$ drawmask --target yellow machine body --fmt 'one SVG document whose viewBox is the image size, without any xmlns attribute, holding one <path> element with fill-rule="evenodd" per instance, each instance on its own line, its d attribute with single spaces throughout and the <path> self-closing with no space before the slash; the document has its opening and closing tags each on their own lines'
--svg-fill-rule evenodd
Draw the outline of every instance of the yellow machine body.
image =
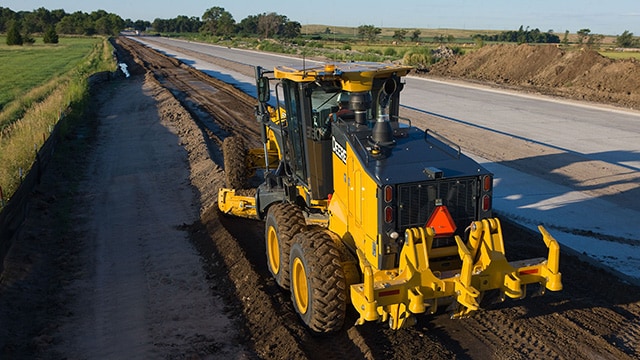
<svg viewBox="0 0 640 360">
<path fill-rule="evenodd" d="M 273 72 L 275 79 L 283 83 L 285 102 L 278 95 L 278 110 L 271 105 L 264 137 L 265 149 L 250 149 L 247 162 L 252 167 L 274 168 L 281 162 L 283 190 L 270 191 L 274 186 L 261 185 L 256 196 L 239 195 L 236 189 L 220 189 L 218 203 L 222 212 L 238 216 L 263 219 L 272 199 L 298 204 L 305 209 L 307 224 L 323 227 L 330 235 L 321 239 L 331 239 L 345 255 L 340 258 L 346 283 L 346 299 L 359 313 L 358 325 L 368 321 L 386 321 L 393 330 L 414 324 L 416 314 L 437 311 L 439 303 L 453 300 L 455 305 L 454 317 L 466 316 L 479 309 L 480 294 L 495 289 L 508 298 L 524 298 L 528 284 L 539 284 L 542 290 L 558 291 L 562 289 L 558 243 L 543 227 L 539 227 L 542 239 L 548 250 L 548 257 L 511 262 L 507 260 L 500 221 L 491 215 L 492 175 L 476 163 L 460 154 L 459 148 L 429 132 L 417 129 L 398 117 L 399 92 L 403 86 L 397 81 L 411 71 L 409 67 L 386 64 L 363 63 L 326 64 L 315 68 L 293 67 L 276 67 Z M 324 92 L 337 91 L 350 94 L 354 107 L 365 103 L 360 119 L 345 121 L 334 116 L 323 128 L 317 124 L 318 114 L 326 115 L 312 101 L 302 97 L 321 85 Z M 444 208 L 446 214 L 441 227 L 428 224 L 436 209 Z M 296 153 L 287 141 L 295 141 L 296 133 L 300 134 L 303 153 Z M 307 160 L 304 169 L 296 168 L 297 156 Z M 305 121 L 297 133 L 292 121 Z M 319 191 L 312 186 L 317 183 L 330 190 Z M 321 173 L 319 182 L 311 179 Z M 295 259 L 298 268 L 303 263 Z"/>
</svg>

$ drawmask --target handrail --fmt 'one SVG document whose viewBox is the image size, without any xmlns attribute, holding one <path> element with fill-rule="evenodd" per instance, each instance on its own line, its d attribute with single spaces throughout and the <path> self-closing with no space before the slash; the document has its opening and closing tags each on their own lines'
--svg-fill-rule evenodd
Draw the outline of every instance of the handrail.
<svg viewBox="0 0 640 360">
<path fill-rule="evenodd" d="M 461 155 L 461 147 L 457 144 L 436 132 L 426 129 L 424 133 L 424 138 L 425 142 L 433 145 L 454 158 L 459 159 Z M 440 145 L 434 142 L 430 142 L 428 138 L 429 136 L 429 132 L 433 138 L 444 144 L 449 146 L 449 148 L 438 146 Z M 452 150 L 458 149 L 456 154 L 451 154 L 446 150 Z"/>
<path fill-rule="evenodd" d="M 356 143 L 357 143 L 364 154 L 365 156 L 365 162 L 368 166 L 369 162 L 369 153 L 365 147 L 357 136 L 353 136 L 353 138 L 355 138 Z"/>
<path fill-rule="evenodd" d="M 411 119 L 408 118 L 395 115 L 391 116 L 399 121 L 398 122 L 399 124 L 401 120 L 404 121 L 406 121 L 408 125 L 408 127 L 412 127 L 412 124 Z"/>
</svg>

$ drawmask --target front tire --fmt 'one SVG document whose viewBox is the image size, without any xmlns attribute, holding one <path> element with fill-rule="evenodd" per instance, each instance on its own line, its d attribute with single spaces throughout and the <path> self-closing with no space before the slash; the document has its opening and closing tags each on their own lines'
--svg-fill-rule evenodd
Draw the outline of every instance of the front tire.
<svg viewBox="0 0 640 360">
<path fill-rule="evenodd" d="M 265 222 L 265 241 L 267 261 L 268 268 L 279 286 L 285 289 L 289 289 L 290 281 L 290 272 L 289 262 L 291 246 L 295 235 L 306 230 L 306 222 L 301 209 L 296 205 L 285 203 L 273 204 L 269 209 Z"/>
<path fill-rule="evenodd" d="M 290 265 L 291 279 L 291 294 L 294 307 L 305 324 L 312 330 L 319 333 L 333 332 L 341 329 L 344 323 L 346 308 L 346 282 L 343 269 L 340 263 L 340 254 L 330 235 L 323 230 L 313 230 L 295 235 L 291 249 Z"/>
</svg>

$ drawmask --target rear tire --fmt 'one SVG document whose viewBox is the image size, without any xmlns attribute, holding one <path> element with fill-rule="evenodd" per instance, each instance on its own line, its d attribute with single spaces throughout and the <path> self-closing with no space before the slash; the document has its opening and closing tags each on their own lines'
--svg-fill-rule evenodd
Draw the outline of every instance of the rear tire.
<svg viewBox="0 0 640 360">
<path fill-rule="evenodd" d="M 232 136 L 224 139 L 222 146 L 224 166 L 226 182 L 226 187 L 233 189 L 244 189 L 247 187 L 248 171 L 246 163 L 247 150 L 246 150 L 243 139 L 237 136 Z"/>
<path fill-rule="evenodd" d="M 265 222 L 265 241 L 267 261 L 267 267 L 280 287 L 288 290 L 290 283 L 289 262 L 291 246 L 295 235 L 306 230 L 306 222 L 301 209 L 296 205 L 285 203 L 273 204 L 269 209 Z"/>
<path fill-rule="evenodd" d="M 312 330 L 319 333 L 333 332 L 341 329 L 344 323 L 346 308 L 346 282 L 343 269 L 340 263 L 340 254 L 336 245 L 328 234 L 323 230 L 313 230 L 295 235 L 291 251 L 290 265 L 291 279 L 291 295 L 294 307 L 305 324 Z"/>
</svg>

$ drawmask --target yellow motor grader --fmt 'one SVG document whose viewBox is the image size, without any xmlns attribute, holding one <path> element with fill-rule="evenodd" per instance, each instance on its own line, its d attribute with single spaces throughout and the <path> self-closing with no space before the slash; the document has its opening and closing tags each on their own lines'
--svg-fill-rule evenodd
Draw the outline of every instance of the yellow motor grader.
<svg viewBox="0 0 640 360">
<path fill-rule="evenodd" d="M 227 214 L 264 220 L 267 265 L 277 283 L 291 292 L 293 305 L 305 324 L 315 332 L 331 332 L 343 327 L 347 305 L 351 304 L 359 314 L 358 325 L 368 321 L 385 321 L 394 330 L 415 324 L 415 314 L 434 313 L 442 303 L 451 305 L 454 317 L 466 316 L 478 309 L 481 295 L 488 290 L 498 290 L 502 297 L 524 298 L 528 284 L 540 284 L 540 290 L 560 291 L 562 287 L 559 269 L 559 244 L 541 225 L 539 229 L 548 250 L 548 257 L 512 262 L 507 262 L 500 221 L 492 215 L 493 175 L 461 152 L 459 147 L 436 133 L 412 126 L 410 119 L 399 117 L 400 94 L 405 84 L 401 80 L 412 68 L 392 64 L 351 62 L 306 66 L 278 66 L 272 72 L 256 66 L 257 105 L 256 117 L 262 130 L 262 148 L 246 149 L 240 138 L 228 137 L 222 145 L 228 188 L 220 189 L 218 199 L 219 210 Z M 262 183 L 251 191 L 247 190 L 247 178 L 259 178 Z"/>
</svg>

